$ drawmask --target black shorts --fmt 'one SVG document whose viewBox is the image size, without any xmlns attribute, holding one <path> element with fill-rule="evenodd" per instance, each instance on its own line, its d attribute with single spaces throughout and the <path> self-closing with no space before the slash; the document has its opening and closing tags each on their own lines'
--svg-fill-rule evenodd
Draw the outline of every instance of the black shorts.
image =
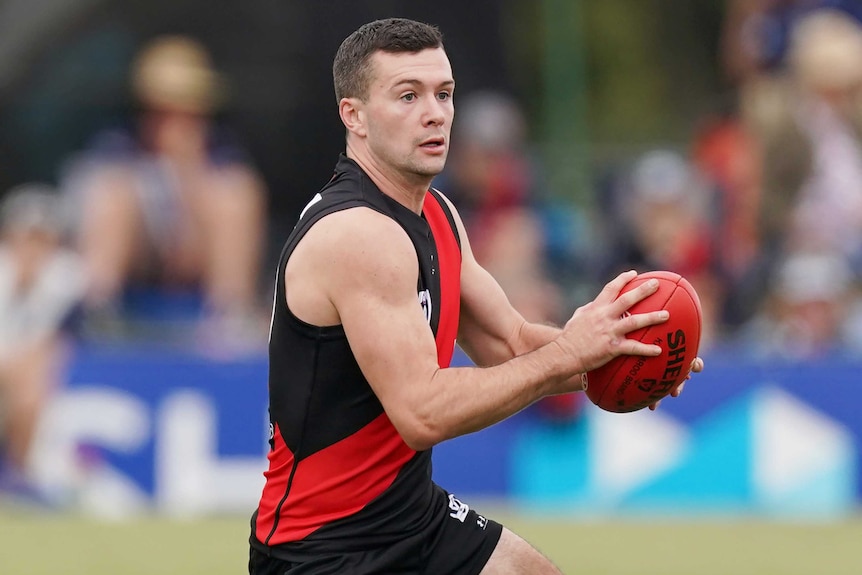
<svg viewBox="0 0 862 575">
<path fill-rule="evenodd" d="M 420 533 L 409 535 L 385 547 L 338 554 L 323 554 L 296 562 L 290 562 L 268 556 L 265 552 L 252 548 L 250 552 L 249 575 L 386 575 L 390 574 L 431 575 L 478 575 L 494 551 L 502 533 L 502 525 L 481 515 L 444 490 L 438 488 L 438 507 L 428 529 Z"/>
</svg>

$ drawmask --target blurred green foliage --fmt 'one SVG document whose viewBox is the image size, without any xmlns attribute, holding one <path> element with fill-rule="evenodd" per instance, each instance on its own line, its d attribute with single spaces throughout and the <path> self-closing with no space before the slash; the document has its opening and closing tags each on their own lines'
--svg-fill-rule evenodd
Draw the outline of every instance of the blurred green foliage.
<svg viewBox="0 0 862 575">
<path fill-rule="evenodd" d="M 586 79 L 591 123 L 589 134 L 596 144 L 631 143 L 685 140 L 700 118 L 717 110 L 727 96 L 719 65 L 719 35 L 724 3 L 719 0 L 584 0 L 585 25 L 584 46 L 587 67 Z"/>
<path fill-rule="evenodd" d="M 571 114 L 587 118 L 583 133 L 592 147 L 642 145 L 660 141 L 683 142 L 700 119 L 725 107 L 733 95 L 730 87 L 725 83 L 720 67 L 719 40 L 725 5 L 724 0 L 549 0 L 533 3 L 510 0 L 504 12 L 504 36 L 510 39 L 507 48 L 514 81 L 519 86 L 535 126 L 544 126 L 543 133 L 533 134 L 540 139 L 556 128 L 559 120 L 547 107 L 557 105 Z M 569 93 L 546 93 L 560 84 L 559 78 L 544 72 L 549 66 L 557 76 L 566 76 Z M 552 26 L 563 26 L 563 31 L 550 40 L 562 45 L 548 45 Z M 583 110 L 573 109 L 572 105 L 583 106 Z M 584 69 L 575 68 L 580 61 Z M 552 119 L 542 121 L 550 113 Z"/>
</svg>

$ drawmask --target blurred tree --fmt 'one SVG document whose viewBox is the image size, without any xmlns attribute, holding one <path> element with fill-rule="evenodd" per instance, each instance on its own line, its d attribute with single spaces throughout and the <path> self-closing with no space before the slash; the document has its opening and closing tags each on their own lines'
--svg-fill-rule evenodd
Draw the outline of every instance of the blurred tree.
<svg viewBox="0 0 862 575">
<path fill-rule="evenodd" d="M 654 142 L 682 141 L 687 138 L 694 123 L 721 103 L 725 88 L 721 84 L 718 63 L 718 37 L 724 3 L 716 0 L 594 0 L 584 2 L 588 95 L 591 124 L 590 138 L 599 147 L 640 146 Z"/>
</svg>

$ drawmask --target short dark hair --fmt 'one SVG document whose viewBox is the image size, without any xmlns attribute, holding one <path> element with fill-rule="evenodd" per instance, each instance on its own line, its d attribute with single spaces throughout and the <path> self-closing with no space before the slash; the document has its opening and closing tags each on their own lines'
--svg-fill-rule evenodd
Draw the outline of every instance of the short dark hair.
<svg viewBox="0 0 862 575">
<path fill-rule="evenodd" d="M 344 97 L 358 97 L 363 100 L 367 98 L 371 74 L 370 57 L 377 51 L 394 53 L 409 52 L 418 52 L 425 49 L 439 48 L 443 46 L 443 37 L 439 29 L 435 26 L 403 18 L 390 18 L 375 21 L 365 24 L 355 31 L 342 42 L 335 56 L 333 66 L 333 78 L 337 103 Z"/>
</svg>

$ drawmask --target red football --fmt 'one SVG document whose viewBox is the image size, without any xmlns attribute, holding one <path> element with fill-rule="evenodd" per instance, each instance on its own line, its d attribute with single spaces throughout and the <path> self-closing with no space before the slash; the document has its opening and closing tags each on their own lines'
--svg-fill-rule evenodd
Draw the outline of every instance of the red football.
<svg viewBox="0 0 862 575">
<path fill-rule="evenodd" d="M 624 293 L 653 278 L 659 279 L 659 288 L 655 293 L 628 309 L 631 315 L 664 309 L 669 311 L 670 317 L 666 322 L 631 332 L 626 337 L 662 346 L 663 354 L 653 357 L 626 355 L 618 356 L 603 366 L 587 373 L 588 383 L 586 394 L 594 404 L 605 410 L 613 412 L 629 412 L 639 410 L 663 398 L 687 377 L 692 361 L 696 358 L 701 337 L 702 315 L 699 299 L 694 289 L 686 279 L 675 273 L 666 271 L 654 271 L 638 275 L 625 286 L 620 293 Z"/>
</svg>

